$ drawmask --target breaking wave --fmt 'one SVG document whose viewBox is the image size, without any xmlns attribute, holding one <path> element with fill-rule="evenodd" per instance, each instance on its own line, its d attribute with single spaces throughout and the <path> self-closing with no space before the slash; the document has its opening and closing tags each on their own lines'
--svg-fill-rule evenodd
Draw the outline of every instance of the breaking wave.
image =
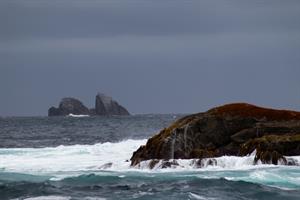
<svg viewBox="0 0 300 200">
<path fill-rule="evenodd" d="M 77 118 L 84 117 L 89 117 L 89 115 L 76 115 L 71 113 L 67 116 L 70 117 L 79 117 Z"/>
<path fill-rule="evenodd" d="M 296 166 L 283 166 L 267 165 L 263 164 L 253 165 L 254 154 L 245 157 L 225 156 L 213 159 L 213 163 L 210 158 L 201 160 L 201 168 L 199 168 L 199 161 L 195 160 L 176 160 L 177 164 L 167 168 L 162 167 L 162 161 L 159 161 L 152 170 L 149 167 L 149 161 L 144 161 L 137 167 L 131 167 L 129 159 L 134 151 L 141 145 L 145 144 L 147 140 L 143 140 L 127 140 L 116 143 L 102 143 L 91 145 L 80 145 L 64 146 L 41 148 L 4 148 L 0 149 L 0 180 L 5 181 L 18 181 L 41 182 L 49 180 L 52 181 L 77 181 L 82 182 L 100 179 L 121 179 L 125 177 L 140 176 L 154 176 L 163 174 L 167 176 L 197 177 L 203 179 L 216 179 L 223 178 L 230 181 L 243 181 L 256 183 L 288 189 L 300 189 L 300 167 Z M 293 157 L 299 164 L 300 160 L 300 156 Z"/>
</svg>

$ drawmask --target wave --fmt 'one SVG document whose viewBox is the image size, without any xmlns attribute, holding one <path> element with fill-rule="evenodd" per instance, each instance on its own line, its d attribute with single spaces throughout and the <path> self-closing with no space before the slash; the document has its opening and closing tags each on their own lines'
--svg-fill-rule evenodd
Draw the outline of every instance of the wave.
<svg viewBox="0 0 300 200">
<path fill-rule="evenodd" d="M 20 182 L 16 183 L 14 182 L 1 185 L 0 189 L 1 199 L 6 199 L 19 198 L 19 200 L 30 200 L 51 199 L 55 200 L 68 199 L 76 200 L 83 199 L 87 200 L 118 199 L 208 199 L 228 199 L 229 195 L 233 199 L 240 199 L 242 195 L 246 199 L 259 199 L 259 198 L 276 200 L 277 199 L 298 199 L 300 193 L 299 189 L 282 190 L 275 187 L 267 187 L 259 184 L 242 181 L 233 181 L 222 178 L 214 178 L 208 179 L 197 176 L 197 173 L 155 173 L 151 174 L 145 173 L 127 173 L 121 176 L 118 174 L 110 174 L 100 175 L 92 174 L 66 178 L 59 181 L 50 181 L 38 183 Z"/>
<path fill-rule="evenodd" d="M 159 161 L 152 170 L 149 167 L 151 161 L 142 162 L 140 166 L 131 168 L 129 160 L 135 150 L 141 145 L 145 144 L 147 140 L 130 140 L 132 139 L 115 143 L 100 143 L 92 145 L 82 145 L 62 146 L 42 148 L 4 148 L 0 149 L 0 180 L 9 181 L 27 181 L 31 182 L 58 181 L 66 181 L 70 178 L 83 180 L 98 177 L 109 179 L 119 179 L 138 176 L 145 177 L 169 176 L 196 177 L 203 179 L 215 179 L 224 178 L 231 181 L 244 181 L 258 183 L 271 186 L 292 189 L 296 188 L 300 189 L 300 166 L 283 166 L 267 165 L 263 164 L 253 165 L 254 154 L 243 157 L 227 156 L 211 159 L 203 159 L 200 163 L 196 160 L 183 160 L 179 159 L 171 162 L 176 162 L 177 164 L 167 168 L 162 167 L 164 161 Z M 300 156 L 293 157 L 300 164 Z"/>
<path fill-rule="evenodd" d="M 108 167 L 112 170 L 122 170 L 131 168 L 129 160 L 133 152 L 141 145 L 145 144 L 147 140 L 128 140 L 115 143 L 108 142 L 91 145 L 76 145 L 66 146 L 62 145 L 57 147 L 35 148 L 0 148 L 0 171 L 23 173 L 51 175 L 66 172 L 72 173 L 88 171 L 98 171 Z"/>
<path fill-rule="evenodd" d="M 174 171 L 189 170 L 195 170 L 195 169 L 204 171 L 209 170 L 215 170 L 213 171 L 222 170 L 246 170 L 263 168 L 272 167 L 277 167 L 285 165 L 279 162 L 279 165 L 265 164 L 258 162 L 254 165 L 254 157 L 256 157 L 252 154 L 247 156 L 242 157 L 236 156 L 225 156 L 213 158 L 199 159 L 179 159 L 161 160 L 157 160 L 154 162 L 151 160 L 141 162 L 136 168 L 141 169 L 147 169 L 151 168 L 158 171 L 163 170 L 165 171 L 170 170 Z M 288 161 L 293 161 L 298 167 L 300 162 L 300 156 L 289 156 L 291 157 L 286 157 Z"/>
</svg>

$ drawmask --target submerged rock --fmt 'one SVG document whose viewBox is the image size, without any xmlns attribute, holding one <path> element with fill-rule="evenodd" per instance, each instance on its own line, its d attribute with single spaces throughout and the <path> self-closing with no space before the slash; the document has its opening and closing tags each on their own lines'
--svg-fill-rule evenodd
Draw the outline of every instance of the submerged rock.
<svg viewBox="0 0 300 200">
<path fill-rule="evenodd" d="M 68 97 L 70 98 L 63 98 L 60 103 L 58 108 L 52 107 L 48 110 L 48 116 L 65 116 L 70 114 L 79 115 L 89 115 L 90 113 L 89 109 L 85 106 L 84 106 L 82 102 L 77 99 Z"/>
<path fill-rule="evenodd" d="M 110 97 L 100 93 L 98 95 L 97 93 L 95 104 L 95 113 L 98 115 L 130 115 L 128 111 L 122 106 L 120 105 Z"/>
<path fill-rule="evenodd" d="M 289 156 L 300 155 L 300 112 L 263 108 L 244 103 L 236 103 L 214 108 L 206 112 L 190 115 L 176 121 L 170 126 L 148 140 L 146 145 L 142 146 L 132 154 L 131 163 L 134 166 L 145 160 L 158 159 L 199 159 L 217 157 L 226 155 L 243 156 L 251 153 L 256 150 L 255 162 L 260 160 L 264 163 L 270 163 L 277 164 L 281 162 L 288 164 L 284 156 Z"/>
<path fill-rule="evenodd" d="M 112 167 L 113 163 L 109 162 L 110 163 L 106 163 L 100 166 L 99 169 L 107 169 Z"/>
</svg>

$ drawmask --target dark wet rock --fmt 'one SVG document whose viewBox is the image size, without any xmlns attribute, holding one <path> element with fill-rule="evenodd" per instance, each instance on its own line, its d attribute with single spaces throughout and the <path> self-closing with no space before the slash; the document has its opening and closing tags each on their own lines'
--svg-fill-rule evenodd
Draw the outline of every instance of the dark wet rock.
<svg viewBox="0 0 300 200">
<path fill-rule="evenodd" d="M 163 168 L 169 168 L 179 166 L 179 165 L 176 160 L 163 160 L 161 163 L 159 168 L 165 169 Z"/>
<path fill-rule="evenodd" d="M 160 160 L 154 159 L 150 161 L 149 165 L 148 165 L 150 169 L 152 169 L 160 162 L 158 161 Z"/>
<path fill-rule="evenodd" d="M 245 129 L 231 136 L 232 140 L 238 143 L 243 143 L 249 140 L 250 139 L 257 138 L 266 135 L 285 135 L 289 133 L 300 133 L 300 121 L 296 121 L 292 120 L 293 121 L 284 121 L 268 122 L 256 123 L 254 127 L 247 129 Z"/>
<path fill-rule="evenodd" d="M 174 167 L 175 169 L 178 165 L 179 167 L 179 163 L 175 160 L 171 159 L 170 160 L 166 160 L 152 159 L 148 164 L 149 169 L 160 168 L 158 169 L 170 168 Z"/>
<path fill-rule="evenodd" d="M 217 166 L 217 160 L 213 158 L 209 158 L 205 159 L 196 159 L 192 160 L 191 165 L 196 168 L 200 168 L 210 166 Z"/>
<path fill-rule="evenodd" d="M 180 119 L 175 122 L 170 126 L 164 129 L 158 134 L 149 139 L 146 144 L 133 153 L 131 160 L 133 166 L 145 160 L 158 159 L 199 159 L 216 157 L 226 155 L 242 156 L 250 153 L 255 150 L 257 151 L 257 160 L 263 160 L 261 162 L 278 164 L 278 160 L 286 163 L 284 156 L 291 155 L 300 155 L 300 153 L 297 149 L 300 143 L 296 135 L 300 134 L 300 112 L 263 108 L 248 104 L 242 103 L 236 103 L 214 108 L 206 112 L 190 115 Z M 269 148 L 256 150 L 259 147 L 258 143 L 262 143 L 266 137 L 268 140 Z M 258 146 L 246 145 L 246 143 L 251 141 Z M 255 139 L 265 137 L 260 141 Z M 294 140 L 290 143 L 286 140 Z M 293 148 L 287 147 L 292 144 Z"/>
<path fill-rule="evenodd" d="M 202 162 L 202 160 L 200 159 L 195 159 L 191 161 L 190 165 L 194 167 L 195 168 L 199 168 L 203 167 Z"/>
<path fill-rule="evenodd" d="M 289 156 L 300 155 L 300 133 L 293 135 L 267 135 L 258 138 L 252 139 L 241 145 L 241 155 L 246 155 L 254 151 L 255 150 L 256 151 L 255 162 L 256 163 L 259 161 L 266 164 L 278 164 L 278 161 L 282 163 L 287 164 L 287 159 L 283 156 Z"/>
<path fill-rule="evenodd" d="M 115 101 L 110 97 L 99 93 L 98 95 L 97 93 L 95 104 L 95 113 L 98 115 L 130 115 L 128 111 L 122 106 L 118 104 L 119 103 Z"/>
<path fill-rule="evenodd" d="M 300 163 L 296 160 L 292 158 L 286 158 L 286 165 L 295 166 L 300 166 Z"/>
<path fill-rule="evenodd" d="M 217 160 L 212 158 L 211 159 L 207 159 L 206 165 L 204 166 L 217 166 Z M 203 165 L 204 165 L 204 164 L 203 163 Z"/>
<path fill-rule="evenodd" d="M 48 116 L 65 116 L 70 114 L 79 115 L 89 115 L 90 113 L 89 109 L 85 106 L 84 106 L 82 102 L 77 99 L 73 98 L 63 98 L 60 103 L 58 108 L 52 107 L 48 110 Z"/>
<path fill-rule="evenodd" d="M 112 167 L 113 163 L 109 162 L 110 163 L 106 163 L 100 166 L 99 169 L 106 169 Z"/>
</svg>

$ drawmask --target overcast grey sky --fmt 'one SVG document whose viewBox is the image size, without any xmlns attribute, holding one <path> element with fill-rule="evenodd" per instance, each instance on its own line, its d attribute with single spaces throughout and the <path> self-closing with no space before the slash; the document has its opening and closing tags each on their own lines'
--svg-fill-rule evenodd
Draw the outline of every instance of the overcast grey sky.
<svg viewBox="0 0 300 200">
<path fill-rule="evenodd" d="M 248 1 L 226 0 L 89 0 L 0 0 L 0 116 L 46 115 L 49 107 L 53 105 L 57 106 L 62 97 L 70 96 L 78 98 L 89 107 L 94 106 L 94 98 L 97 92 L 102 92 L 112 96 L 128 109 L 131 113 L 188 113 L 204 111 L 213 106 L 233 102 L 247 102 L 264 106 L 300 110 L 300 0 L 254 0 Z"/>
</svg>

